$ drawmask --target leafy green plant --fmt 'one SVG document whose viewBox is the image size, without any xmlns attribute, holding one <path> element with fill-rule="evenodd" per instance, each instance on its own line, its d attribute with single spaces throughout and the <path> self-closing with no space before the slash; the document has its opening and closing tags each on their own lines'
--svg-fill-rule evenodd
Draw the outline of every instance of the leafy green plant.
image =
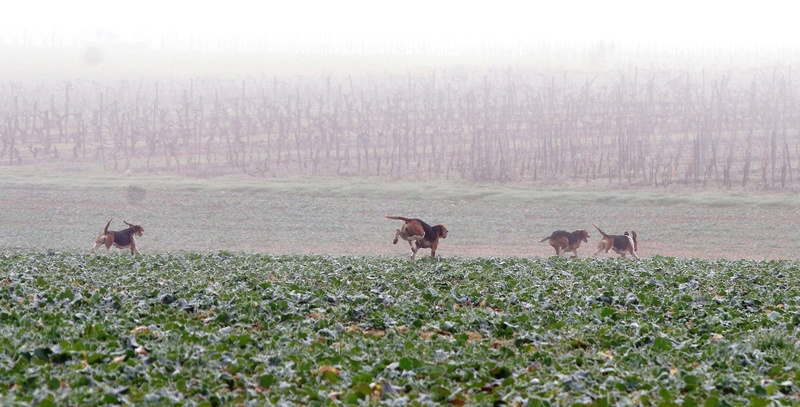
<svg viewBox="0 0 800 407">
<path fill-rule="evenodd" d="M 703 261 L 657 257 L 643 261 L 548 258 L 446 259 L 419 261 L 370 257 L 276 256 L 220 252 L 122 256 L 86 257 L 68 254 L 0 254 L 0 403 L 45 405 L 166 404 L 218 405 L 227 404 L 414 404 L 617 405 L 689 405 L 790 404 L 796 402 L 798 361 L 794 343 L 800 302 L 797 261 Z"/>
</svg>

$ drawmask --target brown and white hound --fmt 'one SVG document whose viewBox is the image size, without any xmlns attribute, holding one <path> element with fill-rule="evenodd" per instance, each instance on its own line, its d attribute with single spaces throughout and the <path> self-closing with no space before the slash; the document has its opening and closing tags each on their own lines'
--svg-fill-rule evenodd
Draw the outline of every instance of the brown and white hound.
<svg viewBox="0 0 800 407">
<path fill-rule="evenodd" d="M 133 224 L 123 221 L 129 228 L 119 231 L 109 231 L 108 229 L 113 218 L 107 222 L 107 224 L 104 230 L 96 239 L 94 245 L 87 255 L 91 255 L 95 249 L 103 245 L 106 247 L 107 253 L 110 253 L 110 247 L 114 246 L 121 249 L 128 247 L 133 255 L 139 252 L 136 246 L 135 236 L 142 236 L 144 229 L 142 226 Z"/>
<path fill-rule="evenodd" d="M 558 230 L 553 232 L 550 236 L 543 238 L 539 241 L 540 243 L 549 240 L 550 245 L 556 250 L 556 256 L 560 256 L 562 252 L 565 253 L 570 251 L 574 253 L 573 258 L 578 258 L 577 250 L 580 246 L 582 242 L 588 242 L 589 234 L 587 230 L 577 230 L 571 233 L 563 230 Z"/>
<path fill-rule="evenodd" d="M 419 248 L 431 248 L 431 257 L 434 257 L 438 246 L 439 238 L 443 239 L 447 237 L 448 231 L 444 225 L 431 226 L 419 219 L 413 218 L 408 218 L 396 216 L 383 215 L 389 219 L 400 220 L 405 223 L 397 230 L 392 244 L 397 244 L 399 238 L 408 241 L 412 251 L 411 259 L 414 259 Z"/>
<path fill-rule="evenodd" d="M 629 252 L 635 258 L 639 259 L 637 254 L 638 248 L 637 235 L 635 231 L 625 232 L 621 235 L 609 235 L 602 231 L 594 222 L 593 224 L 601 234 L 603 236 L 599 242 L 598 241 L 597 249 L 594 254 L 595 256 L 600 252 L 604 250 L 606 254 L 610 249 L 621 255 L 624 259 Z"/>
</svg>

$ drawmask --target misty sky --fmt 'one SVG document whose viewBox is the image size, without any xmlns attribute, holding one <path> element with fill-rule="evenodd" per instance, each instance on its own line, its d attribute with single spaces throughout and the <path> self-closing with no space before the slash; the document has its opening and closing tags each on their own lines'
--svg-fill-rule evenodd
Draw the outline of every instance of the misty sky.
<svg viewBox="0 0 800 407">
<path fill-rule="evenodd" d="M 599 41 L 615 41 L 622 44 L 732 44 L 799 45 L 800 37 L 796 32 L 796 15 L 790 1 L 769 1 L 747 2 L 684 0 L 653 2 L 637 0 L 577 1 L 496 1 L 466 2 L 462 0 L 408 0 L 404 1 L 346 0 L 253 1 L 233 0 L 206 2 L 194 0 L 29 0 L 8 2 L 0 15 L 0 42 L 10 44 L 24 33 L 29 38 L 66 38 L 61 44 L 68 45 L 99 29 L 114 32 L 125 38 L 149 40 L 167 35 L 176 38 L 226 39 L 272 38 L 278 40 L 325 41 L 420 41 L 445 44 L 475 41 L 506 43 L 589 43 Z"/>
</svg>

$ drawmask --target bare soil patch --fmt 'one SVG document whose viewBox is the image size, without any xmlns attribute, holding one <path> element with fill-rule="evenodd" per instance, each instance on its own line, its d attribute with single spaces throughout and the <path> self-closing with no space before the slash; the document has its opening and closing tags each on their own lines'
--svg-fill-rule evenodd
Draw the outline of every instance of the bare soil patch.
<svg viewBox="0 0 800 407">
<path fill-rule="evenodd" d="M 610 234 L 632 229 L 638 231 L 641 256 L 765 259 L 797 259 L 800 233 L 792 226 L 800 215 L 796 196 L 744 196 L 739 201 L 721 193 L 718 198 L 706 192 L 694 197 L 684 194 L 679 202 L 651 192 L 541 189 L 533 187 L 490 185 L 439 185 L 434 198 L 418 199 L 430 193 L 430 185 L 399 184 L 363 181 L 354 185 L 335 180 L 307 180 L 295 182 L 258 181 L 258 187 L 238 184 L 236 180 L 213 180 L 195 187 L 192 180 L 155 181 L 146 179 L 128 180 L 124 179 L 73 187 L 68 179 L 52 185 L 14 183 L 0 188 L 0 251 L 36 250 L 86 251 L 109 218 L 115 218 L 111 228 L 124 229 L 123 220 L 142 224 L 146 230 L 138 245 L 144 253 L 184 251 L 232 251 L 292 254 L 410 256 L 408 243 L 390 244 L 398 222 L 383 218 L 384 213 L 421 218 L 432 224 L 445 223 L 451 233 L 441 244 L 438 252 L 443 256 L 486 257 L 543 257 L 555 254 L 549 245 L 537 241 L 557 229 L 588 229 L 592 238 L 579 249 L 580 257 L 590 257 L 600 234 L 591 226 L 594 221 Z M 134 183 L 138 194 L 127 194 Z M 429 256 L 429 250 L 422 250 L 417 256 Z"/>
</svg>

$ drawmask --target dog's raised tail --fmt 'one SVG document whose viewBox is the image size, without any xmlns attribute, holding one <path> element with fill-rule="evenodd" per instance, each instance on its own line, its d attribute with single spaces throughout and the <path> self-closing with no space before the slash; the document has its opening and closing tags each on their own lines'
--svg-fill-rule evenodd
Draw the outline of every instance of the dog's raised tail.
<svg viewBox="0 0 800 407">
<path fill-rule="evenodd" d="M 551 235 L 543 238 L 539 240 L 540 244 L 542 242 L 544 242 L 552 238 L 552 233 Z"/>
<path fill-rule="evenodd" d="M 608 237 L 608 235 L 603 231 L 594 223 L 592 223 L 595 228 L 600 232 L 603 237 Z"/>
<path fill-rule="evenodd" d="M 111 218 L 108 222 L 104 229 L 103 234 L 104 235 L 106 235 L 108 233 L 108 229 L 110 225 L 111 221 L 112 223 L 113 218 Z"/>
<path fill-rule="evenodd" d="M 385 217 L 390 219 L 397 220 L 401 220 L 405 222 L 407 222 L 412 219 L 398 216 L 393 216 L 386 214 L 384 214 Z"/>
<path fill-rule="evenodd" d="M 631 230 L 631 235 L 634 245 L 634 251 L 638 252 L 638 244 L 637 235 L 635 231 Z"/>
</svg>

